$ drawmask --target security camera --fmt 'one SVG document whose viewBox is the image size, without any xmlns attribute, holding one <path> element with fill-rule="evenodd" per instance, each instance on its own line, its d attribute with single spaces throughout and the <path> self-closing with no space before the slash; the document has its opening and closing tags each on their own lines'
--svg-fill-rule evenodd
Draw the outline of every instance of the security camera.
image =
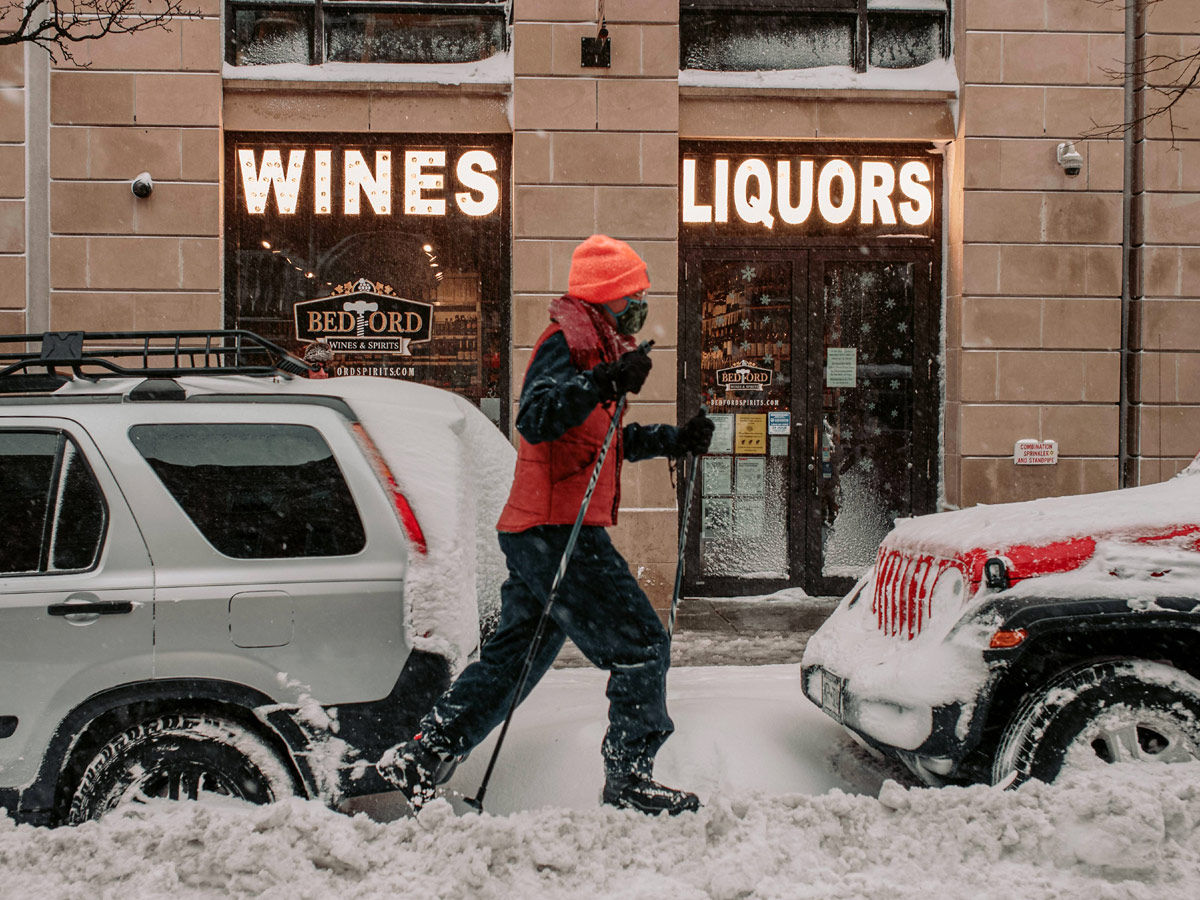
<svg viewBox="0 0 1200 900">
<path fill-rule="evenodd" d="M 144 198 L 149 197 L 152 192 L 154 187 L 152 178 L 149 172 L 142 172 L 131 182 L 131 190 L 134 195 L 139 198 Z"/>
<path fill-rule="evenodd" d="M 1080 174 L 1083 164 L 1083 158 L 1072 142 L 1067 141 L 1057 145 L 1057 160 L 1067 176 L 1074 177 Z"/>
</svg>

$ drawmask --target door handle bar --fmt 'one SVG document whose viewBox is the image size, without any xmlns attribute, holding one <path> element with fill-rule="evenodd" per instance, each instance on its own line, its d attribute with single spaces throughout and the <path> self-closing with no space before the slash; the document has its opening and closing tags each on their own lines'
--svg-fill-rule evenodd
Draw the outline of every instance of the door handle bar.
<svg viewBox="0 0 1200 900">
<path fill-rule="evenodd" d="M 130 601 L 99 601 L 86 603 L 55 603 L 47 607 L 48 615 L 63 617 L 73 615 L 119 615 L 132 613 L 134 604 Z"/>
</svg>

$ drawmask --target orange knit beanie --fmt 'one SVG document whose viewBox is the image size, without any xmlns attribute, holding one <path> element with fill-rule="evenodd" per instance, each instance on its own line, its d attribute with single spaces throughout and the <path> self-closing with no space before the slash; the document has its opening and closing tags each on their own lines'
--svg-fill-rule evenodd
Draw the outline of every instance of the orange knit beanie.
<svg viewBox="0 0 1200 900">
<path fill-rule="evenodd" d="M 568 282 L 568 294 L 589 303 L 604 303 L 625 297 L 646 289 L 650 286 L 645 263 L 627 243 L 597 233 L 582 242 L 573 253 Z"/>
</svg>

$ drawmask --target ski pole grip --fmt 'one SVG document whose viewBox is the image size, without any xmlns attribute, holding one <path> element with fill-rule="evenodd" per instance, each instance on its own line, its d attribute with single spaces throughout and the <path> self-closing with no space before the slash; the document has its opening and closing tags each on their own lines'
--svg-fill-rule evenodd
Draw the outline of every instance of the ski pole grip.
<svg viewBox="0 0 1200 900">
<path fill-rule="evenodd" d="M 642 342 L 638 345 L 637 349 L 641 352 L 648 355 L 655 342 L 652 338 Z"/>
</svg>

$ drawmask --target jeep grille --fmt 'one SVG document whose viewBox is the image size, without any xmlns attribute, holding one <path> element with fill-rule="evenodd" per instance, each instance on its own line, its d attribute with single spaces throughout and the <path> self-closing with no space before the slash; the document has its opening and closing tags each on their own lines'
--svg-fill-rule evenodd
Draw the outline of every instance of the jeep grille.
<svg viewBox="0 0 1200 900">
<path fill-rule="evenodd" d="M 928 555 L 910 556 L 900 551 L 881 548 L 879 552 L 872 610 L 876 616 L 879 630 L 891 636 L 901 636 L 910 640 L 919 635 L 933 614 L 932 601 L 935 586 L 944 572 L 954 566 L 954 561 Z"/>
</svg>

